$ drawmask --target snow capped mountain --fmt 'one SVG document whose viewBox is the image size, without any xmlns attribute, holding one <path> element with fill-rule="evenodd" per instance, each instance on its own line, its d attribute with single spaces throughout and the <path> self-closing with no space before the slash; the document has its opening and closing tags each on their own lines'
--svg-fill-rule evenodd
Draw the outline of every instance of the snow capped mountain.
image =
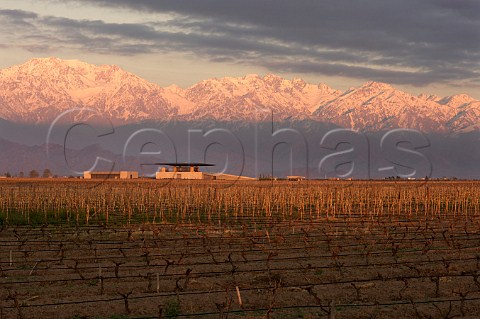
<svg viewBox="0 0 480 319">
<path fill-rule="evenodd" d="M 31 59 L 23 64 L 0 70 L 0 118 L 15 122 L 32 123 L 50 123 L 63 112 L 72 108 L 87 107 L 96 110 L 105 117 L 118 124 L 134 123 L 144 120 L 177 120 L 190 121 L 207 120 L 253 122 L 270 119 L 273 114 L 275 120 L 307 120 L 332 123 L 346 128 L 374 131 L 398 127 L 414 128 L 419 130 L 447 133 L 480 130 L 480 102 L 465 94 L 460 94 L 442 98 L 434 95 L 421 94 L 416 96 L 398 90 L 386 83 L 368 82 L 361 86 L 342 92 L 331 88 L 324 84 L 310 84 L 301 79 L 288 80 L 272 74 L 263 76 L 249 75 L 239 78 L 230 77 L 204 80 L 186 89 L 174 85 L 164 88 L 140 78 L 113 65 L 98 66 L 75 60 L 63 60 L 55 58 Z"/>
<path fill-rule="evenodd" d="M 307 83 L 300 79 L 287 80 L 275 75 L 270 74 L 263 77 L 256 75 L 250 75 L 240 78 L 229 78 L 205 80 L 187 89 L 184 95 L 196 105 L 187 119 L 191 120 L 210 119 L 229 121 L 254 121 L 270 119 L 272 111 L 276 120 L 295 119 L 304 119 L 311 118 L 312 112 L 319 104 L 332 100 L 341 93 L 322 84 L 318 86 Z"/>
<path fill-rule="evenodd" d="M 33 59 L 23 64 L 0 71 L 0 102 L 1 108 L 0 117 L 17 122 L 31 122 L 42 123 L 51 121 L 64 111 L 76 107 L 87 107 L 97 110 L 106 117 L 115 122 L 133 121 L 152 118 L 152 117 L 170 119 L 177 114 L 177 109 L 162 97 L 163 89 L 113 65 L 96 66 L 75 60 L 61 60 L 53 57 L 45 59 Z"/>
<path fill-rule="evenodd" d="M 439 104 L 429 98 L 417 97 L 398 90 L 387 84 L 374 82 L 369 82 L 360 87 L 348 90 L 336 99 L 319 107 L 314 113 L 319 118 L 325 121 L 332 122 L 344 127 L 360 130 L 380 130 L 398 127 L 414 128 L 424 131 L 445 131 L 446 127 L 438 128 L 438 124 L 445 123 L 454 117 L 455 113 L 454 108 L 444 105 Z"/>
</svg>

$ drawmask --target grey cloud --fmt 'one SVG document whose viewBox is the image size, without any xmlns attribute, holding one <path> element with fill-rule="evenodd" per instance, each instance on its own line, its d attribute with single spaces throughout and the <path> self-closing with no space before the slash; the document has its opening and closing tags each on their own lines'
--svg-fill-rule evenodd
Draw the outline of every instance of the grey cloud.
<svg viewBox="0 0 480 319">
<path fill-rule="evenodd" d="M 213 0 L 195 1 L 167 0 L 163 1 L 143 0 L 133 2 L 125 0 L 87 0 L 87 2 L 114 7 L 120 6 L 128 9 L 149 12 L 169 12 L 184 18 L 177 26 L 181 28 L 188 28 L 200 33 L 222 34 L 233 37 L 251 37 L 251 40 L 261 41 L 268 39 L 292 50 L 311 47 L 333 50 L 331 54 L 314 51 L 294 54 L 311 61 L 320 59 L 327 64 L 338 63 L 337 69 L 346 63 L 356 63 L 360 69 L 369 64 L 377 79 L 382 78 L 380 69 L 384 69 L 385 75 L 398 72 L 392 71 L 392 67 L 416 68 L 419 72 L 399 72 L 413 84 L 422 84 L 472 75 L 471 68 L 478 70 L 480 45 L 480 2 L 473 0 L 425 0 L 421 1 L 405 0 L 384 1 L 380 0 L 369 0 L 359 1 L 339 0 L 332 2 L 301 0 L 292 1 L 284 0 L 271 0 L 263 1 L 253 0 L 233 1 Z M 267 57 L 272 54 L 272 46 L 265 50 L 259 50 L 257 55 Z M 303 65 L 299 62 L 296 69 L 310 69 L 310 64 Z M 291 54 L 284 52 L 284 60 L 288 65 Z M 345 70 L 347 76 L 361 77 L 356 72 L 352 73 Z M 392 77 L 392 82 L 397 83 L 405 81 Z M 317 68 L 321 74 L 323 68 Z M 227 41 L 223 47 L 228 48 Z M 239 62 L 250 62 L 240 59 Z"/>
<path fill-rule="evenodd" d="M 401 84 L 408 84 L 416 86 L 422 86 L 430 84 L 434 82 L 444 82 L 444 79 L 455 80 L 463 80 L 467 78 L 475 79 L 480 78 L 480 73 L 475 71 L 463 70 L 454 70 L 446 69 L 430 71 L 417 71 L 419 72 L 393 70 L 377 69 L 368 67 L 354 66 L 337 63 L 326 63 L 319 61 L 293 61 L 288 62 L 282 61 L 264 61 L 264 65 L 268 67 L 286 72 L 307 73 L 319 73 L 332 76 L 346 76 L 354 78 L 366 78 L 375 79 L 383 82 Z M 412 78 L 415 78 L 415 82 L 412 84 Z"/>
<path fill-rule="evenodd" d="M 275 71 L 283 70 L 370 79 L 404 84 L 423 85 L 434 82 L 448 82 L 459 80 L 476 83 L 478 79 L 480 55 L 480 2 L 475 0 L 418 0 L 366 0 L 360 1 L 338 0 L 329 2 L 305 0 L 244 0 L 240 1 L 208 0 L 199 1 L 169 0 L 160 1 L 148 0 L 83 0 L 81 4 L 87 3 L 144 12 L 147 21 L 151 12 L 170 13 L 176 18 L 166 22 L 146 22 L 142 24 L 113 24 L 100 21 L 78 20 L 50 17 L 35 17 L 23 12 L 11 12 L 10 15 L 23 20 L 37 20 L 37 28 L 53 28 L 64 42 L 98 52 L 113 52 L 129 55 L 148 52 L 190 52 L 213 61 L 233 61 L 237 63 L 263 66 Z"/>
<path fill-rule="evenodd" d="M 0 21 L 2 21 L 5 23 L 2 23 L 3 31 L 4 32 L 9 30 L 9 27 L 12 27 L 12 29 L 19 28 L 34 28 L 33 24 L 29 21 L 39 18 L 37 14 L 20 10 L 10 10 L 0 9 Z"/>
<path fill-rule="evenodd" d="M 0 16 L 14 20 L 22 20 L 36 18 L 38 17 L 38 15 L 34 13 L 21 10 L 20 10 L 0 9 Z"/>
</svg>

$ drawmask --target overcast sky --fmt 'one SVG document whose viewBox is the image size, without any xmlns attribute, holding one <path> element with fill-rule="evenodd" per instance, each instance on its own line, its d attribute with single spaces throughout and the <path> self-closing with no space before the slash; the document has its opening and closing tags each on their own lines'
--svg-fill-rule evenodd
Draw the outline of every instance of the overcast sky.
<svg viewBox="0 0 480 319">
<path fill-rule="evenodd" d="M 264 74 L 275 73 L 288 78 L 301 77 L 312 83 L 322 82 L 341 90 L 372 80 L 390 83 L 399 88 L 414 93 L 426 92 L 443 96 L 458 93 L 467 93 L 480 99 L 480 0 L 341 0 L 327 1 L 305 0 L 195 0 L 82 0 L 35 1 L 1 0 L 0 5 L 0 68 L 18 64 L 34 57 L 56 56 L 62 58 L 77 59 L 96 64 L 115 64 L 146 79 L 164 86 L 174 83 L 185 87 L 208 77 L 243 76 L 250 73 Z"/>
</svg>

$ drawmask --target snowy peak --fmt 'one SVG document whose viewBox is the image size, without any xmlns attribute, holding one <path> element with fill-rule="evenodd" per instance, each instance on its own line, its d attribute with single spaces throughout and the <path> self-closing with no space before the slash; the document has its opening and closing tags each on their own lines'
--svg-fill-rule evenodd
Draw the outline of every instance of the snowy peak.
<svg viewBox="0 0 480 319">
<path fill-rule="evenodd" d="M 13 121 L 41 123 L 50 122 L 63 111 L 76 107 L 89 107 L 97 110 L 114 122 L 133 121 L 147 119 L 154 115 L 162 115 L 169 119 L 176 114 L 176 109 L 170 106 L 162 97 L 163 89 L 113 65 L 104 65 L 98 66 L 75 60 L 63 60 L 56 58 L 46 58 L 42 59 L 33 59 L 21 65 L 16 66 L 0 71 L 0 86 L 5 89 L 0 91 L 0 103 L 2 110 L 0 117 Z"/>
<path fill-rule="evenodd" d="M 164 90 L 170 92 L 174 94 L 177 94 L 182 95 L 185 91 L 185 90 L 177 85 L 173 84 L 172 85 L 165 87 Z"/>
<path fill-rule="evenodd" d="M 316 86 L 298 78 L 288 80 L 273 74 L 268 74 L 262 77 L 255 74 L 251 74 L 244 77 L 238 78 L 229 77 L 205 80 L 187 89 L 185 96 L 196 105 L 191 114 L 190 120 L 211 119 L 226 121 L 255 121 L 261 119 L 270 118 L 272 110 L 276 120 L 295 119 L 304 119 L 311 118 L 312 112 L 321 104 L 333 99 L 342 93 L 323 85 Z"/>
<path fill-rule="evenodd" d="M 422 94 L 415 96 L 396 89 L 388 84 L 376 82 L 368 82 L 357 88 L 351 88 L 337 98 L 326 104 L 321 105 L 313 114 L 317 117 L 344 127 L 360 130 L 378 131 L 401 127 L 418 129 L 427 132 L 439 132 L 444 133 L 470 130 L 480 123 L 477 108 L 470 107 L 463 111 L 458 108 L 465 106 L 470 106 L 473 102 L 469 96 L 455 96 L 442 99 L 433 95 Z"/>
<path fill-rule="evenodd" d="M 381 82 L 369 81 L 362 85 L 361 88 L 377 90 L 393 90 L 394 88 L 389 84 Z"/>
<path fill-rule="evenodd" d="M 56 58 L 38 58 L 27 61 L 26 63 L 3 70 L 0 74 L 4 77 L 15 76 L 34 76 L 42 78 L 47 78 L 52 76 L 56 76 L 58 80 L 70 80 L 77 77 L 83 78 L 84 81 L 99 82 L 109 82 L 116 81 L 130 77 L 135 78 L 136 76 L 123 70 L 117 66 L 113 65 L 105 65 L 97 66 L 76 60 L 63 60 Z"/>
<path fill-rule="evenodd" d="M 466 94 L 456 94 L 458 95 L 449 96 L 439 100 L 438 103 L 442 104 L 443 105 L 447 105 L 453 107 L 458 107 L 463 106 L 475 101 L 476 100 Z"/>
<path fill-rule="evenodd" d="M 388 93 L 395 91 L 396 91 L 396 89 L 390 85 L 385 83 L 376 82 L 370 81 L 357 88 L 352 88 L 345 92 L 344 95 L 354 95 L 358 97 L 365 96 L 369 96 Z"/>
<path fill-rule="evenodd" d="M 342 92 L 338 90 L 336 90 L 323 83 L 319 83 L 317 86 L 317 89 L 318 87 L 320 93 L 328 95 L 335 95 L 337 96 L 341 94 Z"/>
</svg>

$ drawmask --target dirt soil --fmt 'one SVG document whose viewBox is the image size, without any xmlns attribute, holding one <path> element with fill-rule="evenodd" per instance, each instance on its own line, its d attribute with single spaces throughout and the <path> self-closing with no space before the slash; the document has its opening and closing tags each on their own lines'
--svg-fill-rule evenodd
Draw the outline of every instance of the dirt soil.
<svg viewBox="0 0 480 319">
<path fill-rule="evenodd" d="M 74 227 L 60 226 L 2 226 L 0 233 L 0 294 L 1 318 L 171 318 L 178 317 L 197 318 L 261 318 L 448 318 L 474 316 L 480 313 L 479 219 L 465 217 L 403 220 L 399 218 L 387 218 L 357 215 L 304 223 L 261 223 L 240 227 L 221 227 L 194 225 L 149 224 L 111 228 L 95 226 Z"/>
</svg>

